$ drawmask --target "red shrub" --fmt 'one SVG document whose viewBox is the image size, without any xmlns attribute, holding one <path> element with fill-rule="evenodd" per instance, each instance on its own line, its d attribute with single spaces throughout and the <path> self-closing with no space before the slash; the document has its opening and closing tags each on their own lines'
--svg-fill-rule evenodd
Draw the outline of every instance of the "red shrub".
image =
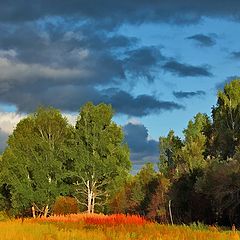
<svg viewBox="0 0 240 240">
<path fill-rule="evenodd" d="M 135 215 L 114 214 L 114 215 L 93 214 L 69 214 L 71 215 L 61 216 L 51 216 L 48 218 L 40 218 L 32 221 L 51 222 L 58 222 L 75 223 L 79 223 L 81 222 L 87 225 L 102 225 L 106 226 L 125 225 L 143 225 L 149 222 L 142 217 Z"/>
</svg>

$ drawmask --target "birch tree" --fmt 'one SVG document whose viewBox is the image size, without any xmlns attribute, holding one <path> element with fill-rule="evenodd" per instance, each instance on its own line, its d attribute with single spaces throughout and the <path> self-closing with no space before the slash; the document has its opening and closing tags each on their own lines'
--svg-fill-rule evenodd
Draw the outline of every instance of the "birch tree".
<svg viewBox="0 0 240 240">
<path fill-rule="evenodd" d="M 129 158 L 129 150 L 127 146 L 123 141 L 124 137 L 121 127 L 112 121 L 113 113 L 112 107 L 110 105 L 100 104 L 96 106 L 91 103 L 87 103 L 82 109 L 79 115 L 76 123 L 75 144 L 76 149 L 75 170 L 76 182 L 75 182 L 77 197 L 80 203 L 84 204 L 87 208 L 88 213 L 93 213 L 95 210 L 95 206 L 100 206 L 102 209 L 116 186 L 119 179 L 123 180 L 127 175 L 131 166 Z"/>
<path fill-rule="evenodd" d="M 8 204 L 8 208 L 15 214 L 21 214 L 31 209 L 34 217 L 38 214 L 47 215 L 51 204 L 60 193 L 67 193 L 67 186 L 64 182 L 64 161 L 66 160 L 67 142 L 70 137 L 71 132 L 71 128 L 68 124 L 66 119 L 62 117 L 60 112 L 52 108 L 39 108 L 35 113 L 20 121 L 13 133 L 8 140 L 8 146 L 3 155 L 0 167 L 0 185 L 2 189 L 2 193 L 3 197 Z"/>
</svg>

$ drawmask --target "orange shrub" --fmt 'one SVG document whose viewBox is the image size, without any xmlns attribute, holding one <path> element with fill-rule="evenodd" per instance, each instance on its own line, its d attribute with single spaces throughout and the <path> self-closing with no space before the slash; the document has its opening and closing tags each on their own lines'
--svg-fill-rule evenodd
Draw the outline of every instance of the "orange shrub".
<svg viewBox="0 0 240 240">
<path fill-rule="evenodd" d="M 58 215 L 64 215 L 76 213 L 75 214 L 78 212 L 78 205 L 77 200 L 71 197 L 66 196 L 62 196 L 57 198 L 53 206 L 53 214 Z"/>
</svg>

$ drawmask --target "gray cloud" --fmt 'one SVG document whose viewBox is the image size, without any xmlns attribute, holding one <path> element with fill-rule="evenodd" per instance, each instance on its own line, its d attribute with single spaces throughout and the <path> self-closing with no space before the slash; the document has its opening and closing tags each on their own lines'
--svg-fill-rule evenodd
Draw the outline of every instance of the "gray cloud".
<svg viewBox="0 0 240 240">
<path fill-rule="evenodd" d="M 188 92 L 180 91 L 176 92 L 178 91 L 173 91 L 173 95 L 177 98 L 179 99 L 186 98 L 191 98 L 197 96 L 206 95 L 206 92 L 201 90 L 199 90 L 194 92 L 192 91 Z"/>
<path fill-rule="evenodd" d="M 235 59 L 240 59 L 240 51 L 235 51 L 231 53 L 231 57 Z"/>
<path fill-rule="evenodd" d="M 151 162 L 155 163 L 158 161 L 159 155 L 158 143 L 157 141 L 148 139 L 149 137 L 147 128 L 142 124 L 138 124 L 128 123 L 128 124 L 123 127 L 123 128 L 125 135 L 125 139 L 130 149 L 131 155 L 131 161 L 132 159 L 134 165 L 142 165 L 147 162 Z"/>
<path fill-rule="evenodd" d="M 74 111 L 87 101 L 111 103 L 118 113 L 136 116 L 143 116 L 160 112 L 185 108 L 174 101 L 160 100 L 152 96 L 141 94 L 136 97 L 120 89 L 143 80 L 152 83 L 163 61 L 168 60 L 156 46 L 140 46 L 137 38 L 120 35 L 113 28 L 126 23 L 140 24 L 146 22 L 164 21 L 185 23 L 197 20 L 207 13 L 202 10 L 197 12 L 198 7 L 189 3 L 189 8 L 176 10 L 174 6 L 179 4 L 174 0 L 171 4 L 166 6 L 169 11 L 163 10 L 161 4 L 144 0 L 137 3 L 127 1 L 119 2 L 104 1 L 100 4 L 83 0 L 63 1 L 38 1 L 6 1 L 2 0 L 0 11 L 0 54 L 0 102 L 16 105 L 18 111 L 31 112 L 39 105 L 50 105 L 65 110 Z M 168 61 L 162 68 L 179 76 L 212 76 L 207 67 L 203 66 L 197 67 L 180 63 L 176 61 Z M 116 88 L 109 96 L 100 89 Z"/>
<path fill-rule="evenodd" d="M 180 77 L 211 77 L 213 73 L 209 72 L 209 67 L 207 66 L 194 66 L 186 64 L 180 63 L 174 60 L 170 60 L 172 61 L 168 61 L 163 67 L 164 70 L 176 75 Z"/>
<path fill-rule="evenodd" d="M 5 33 L 0 36 L 0 49 L 5 50 L 9 50 L 10 49 L 15 52 L 14 56 L 9 57 L 12 62 L 28 64 L 29 65 L 38 64 L 49 67 L 49 68 L 58 69 L 66 68 L 88 73 L 88 74 L 81 75 L 72 80 L 76 83 L 76 78 L 79 84 L 87 83 L 88 84 L 104 84 L 114 82 L 117 78 L 120 79 L 125 78 L 125 75 L 122 62 L 113 54 L 114 49 L 122 48 L 123 47 L 127 48 L 135 44 L 137 40 L 134 38 L 129 38 L 119 35 L 109 37 L 105 34 L 100 32 L 88 29 L 87 26 L 80 27 L 70 27 L 67 31 L 64 27 L 56 26 L 49 26 L 42 29 L 38 24 L 25 24 L 17 26 L 15 29 L 11 29 L 4 27 L 0 28 Z M 71 76 L 68 82 L 71 81 Z"/>
<path fill-rule="evenodd" d="M 121 91 L 112 91 L 114 92 L 109 99 L 109 96 L 105 102 L 110 102 L 117 111 L 118 112 L 126 114 L 132 116 L 144 116 L 153 113 L 158 113 L 162 111 L 166 111 L 179 110 L 184 109 L 184 106 L 180 104 L 176 103 L 172 101 L 163 101 L 159 100 L 152 96 L 148 95 L 140 95 L 136 97 L 134 97 L 128 93 L 120 90 Z"/>
<path fill-rule="evenodd" d="M 211 36 L 206 35 L 202 34 L 195 34 L 197 35 L 190 36 L 185 39 L 193 40 L 197 42 L 199 46 L 205 47 L 209 47 L 215 45 L 216 43 L 215 39 Z"/>
<path fill-rule="evenodd" d="M 213 0 L 210 2 L 207 0 L 203 0 L 200 2 L 188 0 L 183 1 L 175 0 L 170 0 L 166 2 L 149 0 L 133 1 L 122 0 L 117 2 L 115 1 L 104 0 L 99 3 L 99 1 L 74 0 L 70 1 L 64 1 L 54 0 L 50 1 L 44 0 L 38 0 L 29 2 L 21 0 L 17 1 L 11 0 L 1 0 L 0 17 L 0 21 L 11 22 L 30 21 L 50 16 L 61 16 L 66 18 L 93 21 L 101 26 L 110 27 L 125 23 L 133 23 L 138 24 L 144 22 L 159 22 L 159 21 L 183 23 L 191 23 L 200 20 L 202 16 L 215 17 L 225 17 L 239 20 L 240 14 L 240 2 L 233 0 L 222 0 L 220 4 L 218 0 Z"/>
<path fill-rule="evenodd" d="M 33 83 L 26 88 L 25 85 L 17 84 L 13 86 L 6 92 L 2 91 L 0 97 L 0 101 L 15 104 L 20 112 L 31 112 L 35 110 L 37 106 L 41 105 L 48 106 L 52 106 L 63 110 L 72 111 L 78 111 L 80 106 L 84 104 L 88 101 L 91 101 L 96 104 L 103 102 L 111 104 L 117 113 L 133 116 L 144 116 L 150 114 L 158 113 L 164 111 L 170 111 L 184 109 L 184 106 L 172 101 L 161 101 L 150 95 L 140 95 L 135 97 L 128 93 L 122 90 L 114 88 L 115 89 L 98 90 L 94 87 L 90 86 L 65 85 L 49 86 L 48 81 L 42 81 L 40 80 Z M 0 83 L 0 90 L 1 88 L 1 81 Z"/>
<path fill-rule="evenodd" d="M 150 82 L 154 81 L 154 76 L 151 72 L 154 68 L 158 66 L 159 61 L 164 60 L 165 58 L 161 53 L 158 48 L 157 48 L 153 46 L 151 47 L 144 47 L 137 49 L 132 50 L 127 52 L 127 56 L 124 60 L 124 64 L 127 71 L 131 73 L 135 78 L 137 77 L 141 77 L 145 78 Z"/>
<path fill-rule="evenodd" d="M 157 47 L 144 47 L 135 48 L 138 38 L 122 36 L 118 34 L 110 36 L 103 31 L 95 29 L 92 25 L 75 26 L 67 26 L 70 28 L 66 30 L 63 24 L 63 27 L 48 24 L 45 28 L 41 27 L 37 24 L 25 24 L 17 26 L 15 30 L 3 27 L 0 30 L 5 33 L 0 36 L 0 49 L 6 50 L 13 49 L 15 52 L 15 59 L 26 64 L 39 64 L 57 68 L 65 67 L 83 69 L 91 73 L 91 79 L 81 80 L 86 82 L 97 81 L 97 83 L 108 83 L 117 78 L 125 79 L 125 72 L 134 78 L 144 78 L 149 81 L 152 81 L 153 77 L 152 73 L 153 69 L 157 67 L 160 60 L 164 58 Z M 117 56 L 125 55 L 121 59 Z"/>
<path fill-rule="evenodd" d="M 64 110 L 76 111 L 79 107 L 87 101 L 92 101 L 96 103 L 104 101 L 112 104 L 119 113 L 140 116 L 165 110 L 171 110 L 183 108 L 177 103 L 166 101 L 158 101 L 153 97 L 145 95 L 134 97 L 123 91 L 118 90 L 108 96 L 103 92 L 96 89 L 100 86 L 106 90 L 110 85 L 120 89 L 122 84 L 131 84 L 137 80 L 146 80 L 149 82 L 153 81 L 154 76 L 152 72 L 158 67 L 160 61 L 164 58 L 159 49 L 153 46 L 149 47 L 136 47 L 137 39 L 120 35 L 108 36 L 107 32 L 99 31 L 93 32 L 92 25 L 77 27 L 71 26 L 67 32 L 63 24 L 62 28 L 51 24 L 42 26 L 30 23 L 17 26 L 12 30 L 0 25 L 4 34 L 0 36 L 0 102 L 14 104 L 20 112 L 33 112 L 38 105 L 51 105 Z"/>
</svg>

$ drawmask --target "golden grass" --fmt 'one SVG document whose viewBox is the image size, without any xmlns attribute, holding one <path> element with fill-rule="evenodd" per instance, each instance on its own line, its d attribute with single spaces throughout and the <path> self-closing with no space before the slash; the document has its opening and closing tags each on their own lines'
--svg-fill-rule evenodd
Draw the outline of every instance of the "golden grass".
<svg viewBox="0 0 240 240">
<path fill-rule="evenodd" d="M 98 225 L 96 224 L 88 224 L 82 221 L 77 222 L 69 221 L 44 221 L 43 219 L 39 220 L 25 219 L 22 223 L 21 220 L 11 220 L 0 222 L 0 239 L 13 240 L 91 240 L 128 240 L 132 239 L 147 240 L 240 240 L 238 232 L 229 231 L 221 232 L 216 229 L 194 230 L 187 226 L 171 226 L 152 223 L 147 222 L 143 224 L 119 224 L 115 225 L 103 224 Z M 69 216 L 61 218 L 65 220 L 70 219 Z M 103 216 L 95 215 L 96 218 L 104 218 Z M 77 216 L 77 218 L 81 218 L 84 216 Z M 129 221 L 130 217 L 127 222 Z"/>
</svg>

